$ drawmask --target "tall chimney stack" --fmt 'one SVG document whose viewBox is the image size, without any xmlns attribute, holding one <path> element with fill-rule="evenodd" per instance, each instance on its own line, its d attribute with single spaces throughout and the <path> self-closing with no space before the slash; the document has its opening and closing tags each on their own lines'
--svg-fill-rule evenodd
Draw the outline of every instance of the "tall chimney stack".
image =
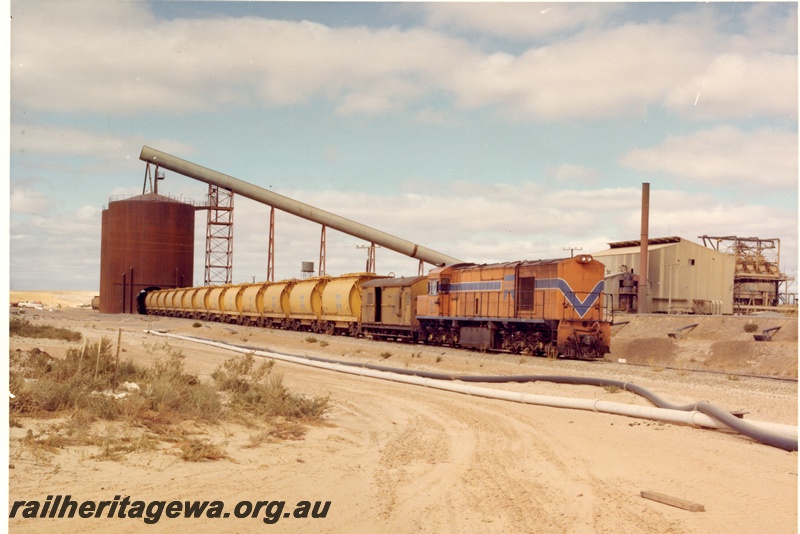
<svg viewBox="0 0 800 534">
<path fill-rule="evenodd" d="M 638 314 L 649 313 L 649 308 L 647 300 L 648 276 L 648 257 L 649 225 L 649 203 L 650 183 L 642 183 L 641 229 L 640 252 L 640 261 L 638 293 Z"/>
</svg>

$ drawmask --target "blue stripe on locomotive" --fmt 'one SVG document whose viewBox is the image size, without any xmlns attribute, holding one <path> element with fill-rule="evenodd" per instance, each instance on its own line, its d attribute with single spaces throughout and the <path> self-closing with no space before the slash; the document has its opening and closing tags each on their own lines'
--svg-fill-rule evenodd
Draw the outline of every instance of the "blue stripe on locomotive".
<svg viewBox="0 0 800 534">
<path fill-rule="evenodd" d="M 573 307 L 582 319 L 592 306 L 593 306 L 604 290 L 604 281 L 600 280 L 586 297 L 583 301 L 577 296 L 568 283 L 564 280 L 559 278 L 553 279 L 535 279 L 535 289 L 547 290 L 554 289 L 561 291 L 564 296 Z"/>
<path fill-rule="evenodd" d="M 487 281 L 469 282 L 451 283 L 449 286 L 449 292 L 459 292 L 492 291 L 497 291 L 501 289 L 501 281 L 497 280 L 495 281 Z"/>
<path fill-rule="evenodd" d="M 582 319 L 588 311 L 595 303 L 604 290 L 604 280 L 599 281 L 585 299 L 580 299 L 571 287 L 568 282 L 560 278 L 544 279 L 535 278 L 535 290 L 559 290 L 573 307 Z M 504 281 L 507 288 L 514 287 L 515 275 L 507 275 L 502 282 L 498 280 L 494 281 L 464 282 L 450 284 L 448 289 L 451 293 L 460 292 L 493 291 L 501 291 Z M 503 298 L 509 295 L 513 298 L 515 293 L 514 289 L 504 289 Z"/>
</svg>

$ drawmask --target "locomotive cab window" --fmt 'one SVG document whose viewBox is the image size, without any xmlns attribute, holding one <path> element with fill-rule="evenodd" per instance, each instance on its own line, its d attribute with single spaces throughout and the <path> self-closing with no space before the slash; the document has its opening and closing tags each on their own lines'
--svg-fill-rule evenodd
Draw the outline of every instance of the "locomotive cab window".
<svg viewBox="0 0 800 534">
<path fill-rule="evenodd" d="M 438 286 L 438 292 L 441 293 L 449 293 L 450 282 L 450 278 L 442 278 L 440 283 Z"/>
</svg>

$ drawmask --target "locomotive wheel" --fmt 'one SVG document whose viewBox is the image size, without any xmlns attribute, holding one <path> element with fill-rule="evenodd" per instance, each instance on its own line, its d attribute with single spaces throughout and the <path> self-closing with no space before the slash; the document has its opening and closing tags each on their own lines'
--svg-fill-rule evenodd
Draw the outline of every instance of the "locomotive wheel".
<svg viewBox="0 0 800 534">
<path fill-rule="evenodd" d="M 444 341 L 443 341 L 446 346 L 455 347 L 458 345 L 459 338 L 458 331 L 450 330 L 444 334 Z"/>
</svg>

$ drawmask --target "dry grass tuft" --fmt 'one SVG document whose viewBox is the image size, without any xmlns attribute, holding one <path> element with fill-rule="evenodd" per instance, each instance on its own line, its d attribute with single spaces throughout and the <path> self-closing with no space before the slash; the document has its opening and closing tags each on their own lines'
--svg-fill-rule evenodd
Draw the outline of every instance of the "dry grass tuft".
<svg viewBox="0 0 800 534">
<path fill-rule="evenodd" d="M 217 460 L 224 459 L 228 457 L 224 450 L 218 445 L 206 440 L 201 440 L 194 438 L 186 439 L 178 443 L 181 453 L 181 458 L 186 461 L 198 462 L 204 460 Z"/>
<path fill-rule="evenodd" d="M 290 393 L 282 384 L 282 375 L 273 373 L 274 360 L 263 361 L 258 366 L 252 353 L 228 359 L 212 375 L 219 389 L 229 394 L 229 404 L 233 408 L 264 419 L 277 416 L 299 419 L 314 420 L 319 419 L 329 410 L 329 397 L 310 398 Z"/>
<path fill-rule="evenodd" d="M 180 457 L 187 461 L 212 460 L 228 458 L 221 445 L 188 437 L 183 427 L 189 422 L 212 425 L 224 421 L 245 421 L 266 426 L 268 440 L 301 439 L 306 431 L 302 424 L 321 419 L 329 408 L 329 398 L 294 395 L 283 386 L 281 376 L 273 373 L 274 361 L 259 362 L 250 354 L 226 360 L 212 375 L 213 381 L 205 382 L 184 370 L 185 354 L 165 343 L 145 347 L 155 356 L 151 367 L 140 366 L 130 361 L 115 363 L 110 339 L 103 337 L 98 343 L 68 350 L 65 358 L 55 358 L 38 349 L 10 351 L 10 388 L 15 397 L 10 400 L 10 426 L 22 426 L 21 418 L 64 418 L 64 422 L 53 424 L 37 433 L 32 431 L 17 441 L 24 451 L 38 462 L 68 446 L 91 446 L 98 452 L 90 456 L 99 460 L 123 460 L 129 453 L 154 451 L 160 442 L 174 443 L 182 450 Z M 93 429 L 99 421 L 106 421 L 105 429 L 99 432 Z"/>
</svg>

